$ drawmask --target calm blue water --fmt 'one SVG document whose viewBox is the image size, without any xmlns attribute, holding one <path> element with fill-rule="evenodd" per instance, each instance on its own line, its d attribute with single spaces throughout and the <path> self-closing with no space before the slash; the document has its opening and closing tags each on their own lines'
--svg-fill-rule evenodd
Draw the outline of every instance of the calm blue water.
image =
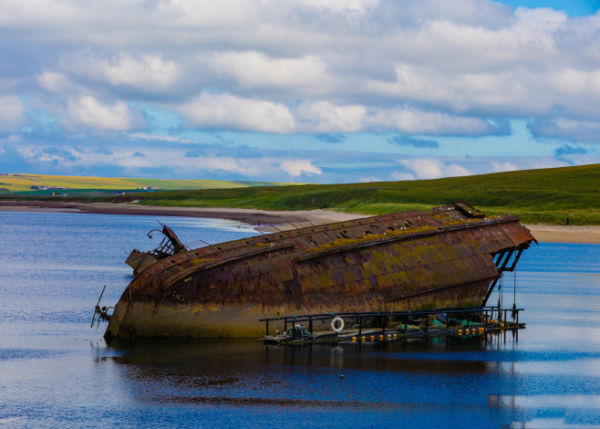
<svg viewBox="0 0 600 429">
<path fill-rule="evenodd" d="M 148 249 L 158 243 L 144 234 L 157 226 L 156 217 L 132 216 L 0 212 L 0 427 L 304 427 L 520 427 L 583 428 L 600 427 L 600 245 L 542 244 L 524 253 L 517 276 L 517 303 L 527 309 L 520 317 L 528 326 L 517 335 L 496 336 L 485 342 L 478 340 L 435 341 L 411 345 L 389 344 L 384 348 L 351 346 L 291 348 L 265 347 L 255 341 L 154 342 L 121 349 L 108 348 L 102 339 L 103 329 L 89 329 L 92 309 L 104 284 L 108 285 L 103 303 L 114 305 L 130 279 L 130 269 L 122 262 L 133 247 Z M 186 243 L 201 239 L 212 243 L 255 234 L 253 230 L 231 221 L 182 218 L 163 218 Z M 504 304 L 513 306 L 513 279 L 511 274 L 504 280 Z"/>
</svg>

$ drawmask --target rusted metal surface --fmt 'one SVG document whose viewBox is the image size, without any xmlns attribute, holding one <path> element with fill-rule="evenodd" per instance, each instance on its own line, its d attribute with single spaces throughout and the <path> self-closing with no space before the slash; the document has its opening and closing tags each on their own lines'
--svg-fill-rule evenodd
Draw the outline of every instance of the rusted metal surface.
<svg viewBox="0 0 600 429">
<path fill-rule="evenodd" d="M 163 225 L 162 233 L 169 241 L 174 253 L 178 253 L 183 252 L 187 250 L 184 244 L 180 240 L 170 227 Z"/>
<path fill-rule="evenodd" d="M 142 252 L 134 248 L 131 252 L 125 262 L 133 269 L 133 274 L 137 275 L 158 261 L 158 258 L 152 254 L 148 252 Z"/>
<path fill-rule="evenodd" d="M 163 239 L 159 245 L 153 250 L 149 252 L 142 252 L 136 249 L 132 250 L 125 262 L 133 269 L 133 272 L 136 276 L 150 266 L 156 263 L 159 259 L 163 259 L 178 253 L 186 252 L 187 248 L 180 240 L 171 228 L 166 225 L 161 224 L 163 230 L 154 229 L 147 233 L 148 237 L 152 238 L 152 232 L 158 232 L 163 235 Z"/>
<path fill-rule="evenodd" d="M 503 270 L 513 269 L 523 249 L 527 248 L 534 238 L 515 216 L 487 217 L 466 203 L 459 203 L 425 212 L 411 211 L 287 231 L 213 245 L 168 256 L 147 268 L 134 278 L 118 302 L 106 336 L 126 337 L 135 336 L 253 336 L 261 331 L 260 318 L 290 314 L 358 311 L 396 311 L 437 307 L 476 306 L 484 304 L 491 286 Z"/>
</svg>

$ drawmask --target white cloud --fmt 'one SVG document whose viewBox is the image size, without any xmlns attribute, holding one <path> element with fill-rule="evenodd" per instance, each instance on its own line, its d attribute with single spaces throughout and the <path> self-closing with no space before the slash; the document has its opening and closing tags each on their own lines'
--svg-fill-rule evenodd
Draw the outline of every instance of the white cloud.
<svg viewBox="0 0 600 429">
<path fill-rule="evenodd" d="M 414 175 L 419 179 L 430 179 L 439 178 L 443 176 L 443 165 L 441 161 L 434 159 L 407 159 L 397 161 L 402 165 L 413 171 Z"/>
<path fill-rule="evenodd" d="M 67 107 L 67 126 L 74 128 L 89 128 L 99 130 L 113 130 L 122 131 L 130 129 L 133 121 L 133 117 L 126 103 L 122 101 L 118 101 L 111 105 L 102 103 L 90 95 L 69 100 Z"/>
<path fill-rule="evenodd" d="M 316 174 L 318 175 L 322 174 L 322 170 L 314 165 L 308 160 L 285 160 L 280 163 L 279 167 L 289 175 L 292 177 L 297 177 L 305 174 L 308 175 Z"/>
<path fill-rule="evenodd" d="M 230 94 L 217 94 L 203 93 L 192 101 L 178 108 L 180 112 L 193 127 L 224 128 L 242 129 L 254 131 L 277 133 L 289 133 L 294 131 L 295 127 L 294 119 L 287 107 L 282 104 L 256 99 L 241 98 Z"/>
<path fill-rule="evenodd" d="M 319 57 L 312 55 L 305 56 L 301 58 L 271 58 L 260 52 L 252 51 L 242 52 L 224 52 L 216 54 L 207 62 L 219 75 L 230 76 L 236 79 L 243 88 L 280 88 L 296 90 L 312 93 L 326 93 L 331 84 L 331 78 L 328 73 L 326 63 Z"/>
<path fill-rule="evenodd" d="M 360 177 L 358 180 L 358 182 L 362 183 L 379 182 L 382 180 L 377 177 L 373 176 L 369 176 L 367 177 Z"/>
<path fill-rule="evenodd" d="M 111 146 L 109 151 L 100 151 L 90 148 L 66 148 L 59 151 L 53 150 L 48 151 L 41 147 L 33 145 L 25 146 L 21 145 L 18 152 L 32 164 L 47 167 L 54 162 L 59 162 L 63 173 L 72 168 L 101 169 L 105 166 L 119 167 L 123 175 L 131 177 L 143 177 L 145 172 L 152 169 L 163 170 L 167 159 L 169 166 L 182 177 L 215 178 L 215 174 L 228 174 L 239 177 L 281 180 L 303 176 L 319 175 L 323 172 L 308 160 L 269 156 L 242 158 L 234 156 L 202 155 L 189 157 L 185 149 L 174 149 L 167 147 L 124 148 L 119 146 Z M 139 156 L 138 150 L 142 152 L 144 156 Z"/>
<path fill-rule="evenodd" d="M 464 117 L 435 112 L 429 112 L 407 107 L 390 108 L 377 110 L 366 122 L 373 127 L 399 131 L 410 134 L 449 135 L 482 135 L 494 132 L 494 128 L 485 120 L 473 117 Z"/>
<path fill-rule="evenodd" d="M 389 176 L 391 180 L 398 181 L 414 180 L 416 179 L 414 175 L 410 173 L 394 171 Z"/>
<path fill-rule="evenodd" d="M 453 177 L 458 176 L 465 176 L 474 174 L 459 164 L 453 163 L 450 164 L 445 166 L 444 172 L 444 176 L 449 176 Z"/>
<path fill-rule="evenodd" d="M 402 159 L 398 160 L 398 163 L 409 169 L 418 179 L 434 179 L 443 177 L 458 176 L 462 176 L 474 174 L 462 166 L 456 163 L 451 163 L 447 164 L 442 160 L 434 158 L 412 158 L 410 159 Z"/>
<path fill-rule="evenodd" d="M 600 122 L 593 120 L 580 120 L 562 117 L 546 120 L 537 120 L 528 125 L 533 135 L 540 137 L 564 139 L 569 140 L 595 143 L 600 141 Z"/>
<path fill-rule="evenodd" d="M 37 80 L 41 87 L 48 91 L 52 93 L 63 93 L 71 90 L 73 85 L 70 80 L 65 74 L 48 71 L 44 71 L 44 72 L 37 76 Z"/>
<path fill-rule="evenodd" d="M 543 159 L 541 160 L 535 160 L 528 165 L 525 169 L 541 169 L 550 168 L 570 166 L 569 162 L 563 160 L 549 159 Z"/>
<path fill-rule="evenodd" d="M 0 132 L 15 131 L 25 122 L 25 114 L 24 116 L 25 106 L 19 97 L 7 95 L 9 96 L 0 96 Z"/>
<path fill-rule="evenodd" d="M 175 143 L 195 143 L 193 140 L 182 138 L 170 136 L 158 135 L 142 133 L 130 133 L 129 136 L 134 139 L 152 141 L 174 142 Z"/>
<path fill-rule="evenodd" d="M 338 132 L 347 133 L 374 130 L 392 130 L 410 134 L 451 135 L 484 135 L 496 131 L 489 121 L 473 117 L 466 117 L 426 111 L 404 106 L 384 109 L 375 109 L 362 105 L 337 105 L 328 101 L 302 102 L 297 106 L 289 108 L 285 105 L 266 100 L 242 98 L 229 94 L 210 94 L 205 92 L 191 101 L 177 108 L 192 126 L 213 128 L 246 130 L 273 133 L 323 133 Z"/>
<path fill-rule="evenodd" d="M 170 60 L 164 60 L 161 54 L 151 54 L 133 55 L 125 52 L 107 59 L 94 55 L 79 53 L 72 58 L 63 59 L 63 67 L 83 77 L 103 81 L 113 86 L 129 86 L 143 89 L 149 92 L 167 89 L 177 81 L 178 71 L 176 63 Z"/>
<path fill-rule="evenodd" d="M 600 69 L 596 69 L 586 70 L 569 66 L 557 71 L 549 77 L 549 81 L 553 87 L 567 95 L 572 96 L 578 96 L 585 95 L 591 92 L 596 95 L 600 94 Z"/>
<path fill-rule="evenodd" d="M 0 72 L 1 92 L 39 97 L 41 105 L 58 105 L 73 96 L 76 101 L 91 93 L 95 100 L 120 100 L 160 107 L 185 105 L 181 111 L 194 127 L 252 130 L 262 132 L 357 132 L 376 128 L 435 135 L 481 135 L 498 133 L 489 120 L 510 118 L 544 120 L 548 126 L 539 128 L 539 137 L 548 135 L 575 140 L 595 141 L 593 123 L 600 108 L 600 15 L 575 18 L 549 8 L 515 10 L 489 0 L 398 0 L 390 1 L 368 0 L 233 0 L 203 3 L 191 0 L 143 1 L 106 0 L 102 5 L 74 0 L 6 0 L 0 3 L 0 24 L 9 43 L 0 48 L 0 55 L 11 60 L 9 71 Z M 115 129 L 125 128 L 124 106 L 103 106 L 122 119 Z M 564 119 L 578 122 L 589 131 L 563 124 Z M 73 114 L 73 102 L 55 111 Z M 93 123 L 73 115 L 81 127 Z M 14 50 L 29 54 L 15 57 Z M 106 120 L 98 128 L 106 129 Z"/>
<path fill-rule="evenodd" d="M 360 131 L 364 129 L 367 110 L 364 106 L 358 105 L 338 106 L 326 101 L 321 101 L 313 103 L 302 103 L 297 110 L 298 117 L 302 121 L 307 132 L 353 132 Z"/>
<path fill-rule="evenodd" d="M 493 170 L 496 172 L 514 171 L 518 170 L 518 168 L 514 163 L 507 161 L 503 162 L 495 161 L 492 164 Z"/>
<path fill-rule="evenodd" d="M 336 13 L 351 12 L 365 13 L 371 10 L 379 4 L 379 0 L 301 0 L 298 2 L 310 7 L 318 9 L 325 10 Z"/>
</svg>

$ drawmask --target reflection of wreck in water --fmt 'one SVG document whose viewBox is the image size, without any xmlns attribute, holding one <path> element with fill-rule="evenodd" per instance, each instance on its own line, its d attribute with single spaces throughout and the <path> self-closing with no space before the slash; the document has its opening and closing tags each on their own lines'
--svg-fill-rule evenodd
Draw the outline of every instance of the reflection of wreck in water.
<svg viewBox="0 0 600 429">
<path fill-rule="evenodd" d="M 132 252 L 130 258 L 137 257 L 136 266 L 147 256 L 147 267 L 138 266 L 137 274 L 120 298 L 105 334 L 107 338 L 180 337 L 260 337 L 264 332 L 264 325 L 258 319 L 295 314 L 391 311 L 447 307 L 471 307 L 484 305 L 502 272 L 514 269 L 522 252 L 535 238 L 520 224 L 518 217 L 509 215 L 489 217 L 463 202 L 424 211 L 411 211 L 273 233 L 194 249 L 186 250 L 169 228 L 164 228 L 167 239 L 154 253 Z"/>
</svg>

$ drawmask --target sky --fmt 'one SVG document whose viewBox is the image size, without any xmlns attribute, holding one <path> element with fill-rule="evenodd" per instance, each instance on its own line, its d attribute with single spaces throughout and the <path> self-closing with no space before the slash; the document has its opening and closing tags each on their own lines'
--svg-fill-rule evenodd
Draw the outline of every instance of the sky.
<svg viewBox="0 0 600 429">
<path fill-rule="evenodd" d="M 0 172 L 98 176 L 283 181 L 288 182 L 337 183 L 424 179 L 526 169 L 600 163 L 600 0 L 507 0 L 500 2 L 485 0 L 221 0 L 107 0 L 99 3 L 74 0 L 0 0 Z"/>
</svg>

